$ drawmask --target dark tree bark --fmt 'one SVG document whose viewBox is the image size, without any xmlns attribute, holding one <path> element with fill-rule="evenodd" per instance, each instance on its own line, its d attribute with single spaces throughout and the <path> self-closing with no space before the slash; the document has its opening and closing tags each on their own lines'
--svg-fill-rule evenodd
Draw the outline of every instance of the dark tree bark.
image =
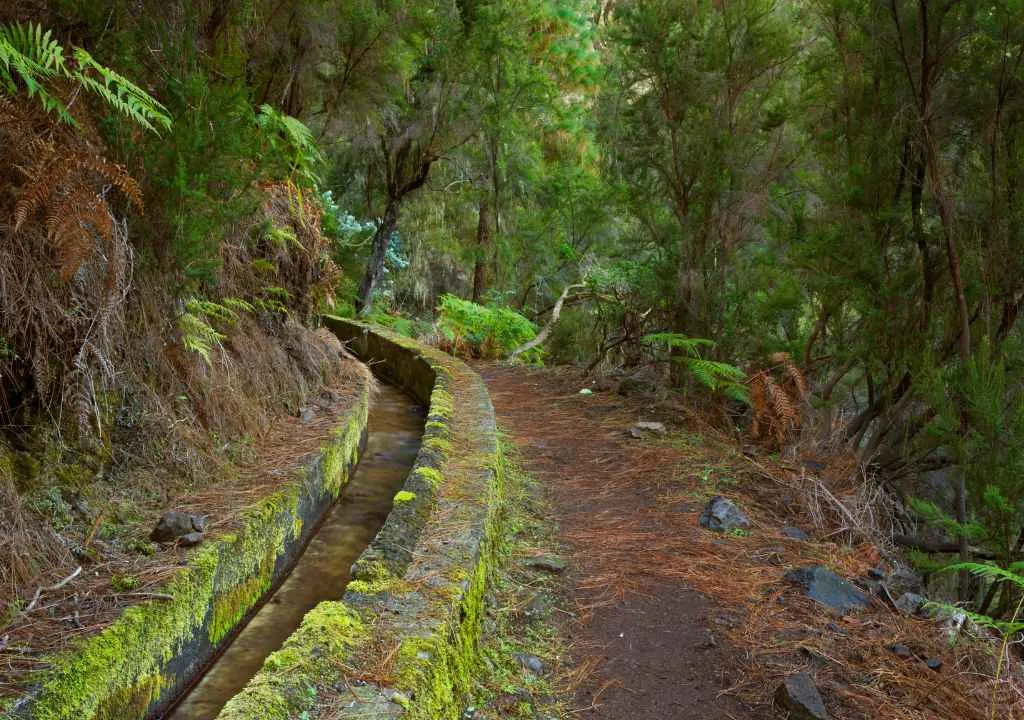
<svg viewBox="0 0 1024 720">
<path fill-rule="evenodd" d="M 372 295 L 383 271 L 385 258 L 390 245 L 392 236 L 397 226 L 398 213 L 401 201 L 396 198 L 390 198 L 384 216 L 373 237 L 371 255 L 360 286 L 356 302 L 356 309 L 358 314 L 363 315 L 368 314 L 372 309 Z"/>
<path fill-rule="evenodd" d="M 482 195 L 479 205 L 479 213 L 473 278 L 472 299 L 474 303 L 480 303 L 486 290 L 488 282 L 487 274 L 488 260 L 493 238 L 493 231 L 490 200 L 487 192 Z"/>
</svg>

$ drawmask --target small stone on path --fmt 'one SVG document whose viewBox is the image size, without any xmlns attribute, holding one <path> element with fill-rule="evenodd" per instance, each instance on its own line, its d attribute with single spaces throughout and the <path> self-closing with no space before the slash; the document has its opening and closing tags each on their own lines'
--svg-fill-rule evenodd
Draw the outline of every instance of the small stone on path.
<svg viewBox="0 0 1024 720">
<path fill-rule="evenodd" d="M 633 423 L 633 427 L 630 428 L 630 434 L 636 437 L 644 437 L 649 434 L 662 435 L 666 434 L 668 431 L 665 426 L 665 423 L 657 423 L 650 420 L 640 420 L 639 422 Z"/>
<path fill-rule="evenodd" d="M 942 660 L 938 658 L 932 658 L 927 660 L 926 664 L 928 668 L 934 671 L 938 671 L 942 668 L 943 664 Z"/>
<path fill-rule="evenodd" d="M 744 512 L 732 501 L 720 496 L 715 496 L 708 503 L 699 519 L 700 526 L 714 531 L 724 532 L 736 529 L 749 529 L 751 524 Z"/>
<path fill-rule="evenodd" d="M 198 544 L 202 542 L 204 538 L 204 534 L 201 532 L 192 532 L 181 536 L 177 540 L 178 544 L 183 547 L 190 547 Z"/>
<path fill-rule="evenodd" d="M 889 651 L 901 658 L 908 659 L 913 656 L 912 651 L 905 645 L 901 643 L 897 643 L 886 647 Z"/>
<path fill-rule="evenodd" d="M 924 596 L 914 593 L 907 592 L 900 596 L 895 602 L 895 606 L 902 612 L 907 615 L 914 615 L 921 611 L 928 601 Z"/>
<path fill-rule="evenodd" d="M 524 561 L 524 565 L 530 568 L 541 570 L 555 574 L 563 573 L 567 569 L 567 564 L 563 559 L 550 556 L 536 556 L 528 558 Z"/>
<path fill-rule="evenodd" d="M 779 708 L 788 712 L 790 720 L 828 720 L 829 716 L 821 696 L 814 682 L 807 673 L 799 673 L 786 679 L 778 688 L 775 695 L 775 703 Z"/>
<path fill-rule="evenodd" d="M 169 511 L 162 516 L 150 535 L 150 539 L 159 542 L 171 542 L 186 535 L 205 532 L 207 518 L 177 511 Z"/>
<path fill-rule="evenodd" d="M 305 406 L 300 408 L 299 423 L 303 425 L 307 425 L 314 421 L 316 417 L 316 411 L 311 407 Z"/>
</svg>

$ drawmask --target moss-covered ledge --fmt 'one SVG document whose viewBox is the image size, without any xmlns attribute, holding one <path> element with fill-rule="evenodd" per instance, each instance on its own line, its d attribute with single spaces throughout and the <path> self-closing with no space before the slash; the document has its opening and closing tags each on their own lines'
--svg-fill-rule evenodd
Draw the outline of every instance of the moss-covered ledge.
<svg viewBox="0 0 1024 720">
<path fill-rule="evenodd" d="M 474 664 L 481 626 L 486 585 L 495 556 L 502 491 L 495 420 L 490 398 L 479 376 L 462 363 L 441 352 L 379 328 L 331 318 L 327 325 L 379 373 L 431 404 L 419 456 L 382 530 L 353 567 L 353 579 L 340 600 L 320 604 L 279 651 L 269 657 L 258 675 L 223 710 L 217 720 L 277 720 L 324 717 L 372 720 L 401 716 L 434 720 L 458 717 L 468 697 L 470 668 Z"/>
<path fill-rule="evenodd" d="M 322 518 L 344 489 L 365 443 L 370 387 L 365 383 L 352 409 L 343 417 L 320 452 L 271 495 L 244 510 L 240 530 L 209 540 L 192 552 L 185 567 L 160 591 L 173 599 L 150 601 L 128 608 L 113 625 L 54 657 L 31 695 L 17 702 L 4 717 L 20 720 L 138 720 L 159 715 L 189 685 L 246 616 L 286 576 Z"/>
</svg>

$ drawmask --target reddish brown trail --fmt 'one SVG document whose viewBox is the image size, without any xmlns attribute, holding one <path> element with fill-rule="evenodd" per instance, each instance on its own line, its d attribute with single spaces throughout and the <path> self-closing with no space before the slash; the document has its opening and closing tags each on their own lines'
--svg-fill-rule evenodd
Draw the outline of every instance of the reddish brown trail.
<svg viewBox="0 0 1024 720">
<path fill-rule="evenodd" d="M 638 402 L 608 393 L 579 396 L 580 381 L 575 373 L 488 365 L 479 367 L 490 389 L 500 424 L 520 450 L 522 464 L 544 487 L 558 523 L 558 535 L 570 553 L 569 590 L 577 619 L 568 626 L 577 681 L 575 717 L 597 720 L 629 720 L 685 718 L 748 720 L 775 716 L 766 708 L 750 708 L 728 690 L 736 685 L 739 650 L 729 644 L 725 634 L 733 618 L 703 595 L 688 588 L 682 573 L 675 570 L 690 538 L 701 532 L 694 523 L 698 503 L 665 502 L 665 491 L 673 486 L 682 458 L 678 451 L 661 443 L 636 440 L 627 432 L 634 421 L 655 418 Z"/>
</svg>

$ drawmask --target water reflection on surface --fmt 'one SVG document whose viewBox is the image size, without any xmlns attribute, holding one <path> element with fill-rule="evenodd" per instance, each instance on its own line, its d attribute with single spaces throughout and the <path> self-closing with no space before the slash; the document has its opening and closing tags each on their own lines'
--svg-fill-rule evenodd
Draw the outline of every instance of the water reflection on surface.
<svg viewBox="0 0 1024 720">
<path fill-rule="evenodd" d="M 178 706 L 167 716 L 168 720 L 212 720 L 231 697 L 238 693 L 260 668 L 266 656 L 278 649 L 299 624 L 306 613 L 322 600 L 340 599 L 351 565 L 376 534 L 390 511 L 394 494 L 401 488 L 418 451 L 424 421 L 422 410 L 408 397 L 392 386 L 381 384 L 370 410 L 367 445 L 361 461 L 342 499 L 332 510 L 289 576 L 273 596 L 250 621 L 223 654 Z"/>
</svg>

